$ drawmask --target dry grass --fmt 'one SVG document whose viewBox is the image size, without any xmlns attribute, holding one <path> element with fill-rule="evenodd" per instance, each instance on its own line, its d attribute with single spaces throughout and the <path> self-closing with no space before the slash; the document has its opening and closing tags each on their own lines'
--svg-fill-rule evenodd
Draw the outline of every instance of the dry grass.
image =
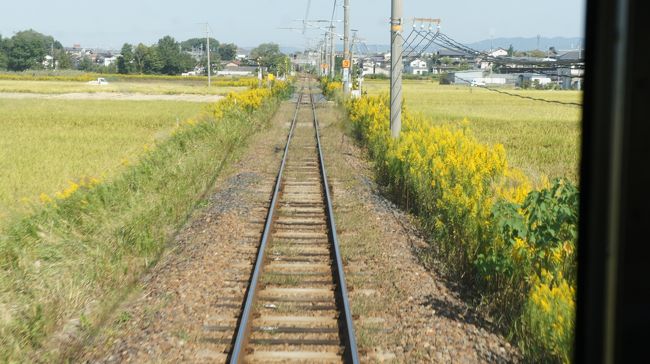
<svg viewBox="0 0 650 364">
<path fill-rule="evenodd" d="M 57 94 L 68 93 L 89 93 L 104 92 L 127 93 L 160 94 L 168 95 L 175 94 L 194 94 L 217 95 L 224 95 L 230 92 L 235 92 L 242 91 L 248 88 L 244 86 L 224 86 L 214 85 L 208 89 L 206 82 L 201 81 L 149 80 L 138 80 L 116 81 L 111 82 L 107 85 L 91 85 L 85 82 L 71 81 L 52 81 L 0 80 L 0 92 L 29 93 Z"/>
</svg>

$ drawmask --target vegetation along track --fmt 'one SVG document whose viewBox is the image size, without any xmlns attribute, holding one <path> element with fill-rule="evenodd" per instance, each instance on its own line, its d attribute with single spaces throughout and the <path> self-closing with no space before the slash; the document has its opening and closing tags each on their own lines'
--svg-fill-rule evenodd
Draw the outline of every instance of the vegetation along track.
<svg viewBox="0 0 650 364">
<path fill-rule="evenodd" d="M 259 229 L 257 233 L 246 236 L 248 248 L 242 250 L 246 255 L 238 266 L 235 261 L 233 272 L 226 272 L 224 278 L 235 283 L 232 292 L 225 293 L 216 303 L 227 315 L 214 318 L 214 322 L 205 324 L 206 340 L 222 344 L 230 363 L 288 361 L 328 363 L 333 362 L 358 363 L 358 355 L 346 287 L 326 173 L 321 150 L 315 99 L 323 96 L 313 94 L 310 80 L 304 79 L 301 90 L 294 97 L 296 107 L 283 157 L 270 202 L 250 225 Z"/>
</svg>

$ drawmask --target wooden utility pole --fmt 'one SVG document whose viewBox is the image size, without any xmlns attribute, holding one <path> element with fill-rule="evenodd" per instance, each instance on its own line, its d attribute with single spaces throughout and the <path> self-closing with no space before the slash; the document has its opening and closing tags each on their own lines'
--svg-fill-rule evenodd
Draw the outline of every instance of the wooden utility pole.
<svg viewBox="0 0 650 364">
<path fill-rule="evenodd" d="M 391 79 L 390 102 L 390 122 L 391 134 L 393 138 L 398 138 L 401 131 L 402 93 L 402 75 L 403 71 L 402 52 L 402 44 L 403 40 L 402 35 L 402 0 L 392 0 L 391 23 Z"/>
</svg>

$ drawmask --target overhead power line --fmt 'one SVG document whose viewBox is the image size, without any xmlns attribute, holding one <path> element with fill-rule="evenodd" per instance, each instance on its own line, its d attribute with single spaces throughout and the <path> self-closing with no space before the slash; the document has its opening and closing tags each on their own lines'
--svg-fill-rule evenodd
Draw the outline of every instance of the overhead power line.
<svg viewBox="0 0 650 364">
<path fill-rule="evenodd" d="M 493 92 L 505 95 L 535 101 L 570 106 L 575 106 L 582 107 L 582 103 L 566 102 L 555 100 L 550 100 L 541 98 L 537 98 L 518 94 L 507 92 L 499 89 L 493 88 L 486 86 L 476 86 Z M 455 78 L 467 83 L 471 85 L 471 81 L 462 78 L 454 75 Z"/>
</svg>

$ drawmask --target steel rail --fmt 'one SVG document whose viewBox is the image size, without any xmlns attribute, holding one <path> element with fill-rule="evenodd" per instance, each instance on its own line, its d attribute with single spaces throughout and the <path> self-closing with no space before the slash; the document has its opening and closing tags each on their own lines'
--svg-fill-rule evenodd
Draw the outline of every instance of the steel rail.
<svg viewBox="0 0 650 364">
<path fill-rule="evenodd" d="M 313 98 L 313 94 L 309 94 L 311 103 L 315 130 L 316 134 L 317 147 L 320 163 L 320 168 L 326 200 L 327 213 L 327 217 L 336 263 L 336 271 L 337 289 L 343 308 L 342 316 L 344 316 L 345 330 L 344 337 L 346 350 L 344 354 L 345 362 L 355 364 L 359 363 L 358 352 L 355 333 L 353 323 L 348 296 L 342 261 L 333 210 L 331 196 L 322 150 L 320 138 L 319 125 L 317 118 L 315 104 Z"/>
<path fill-rule="evenodd" d="M 281 164 L 277 178 L 274 191 L 266 221 L 264 230 L 257 256 L 254 270 L 248 290 L 246 294 L 246 299 L 237 334 L 230 359 L 229 363 L 236 364 L 242 362 L 242 350 L 246 344 L 249 335 L 250 327 L 250 318 L 254 303 L 258 284 L 262 271 L 265 252 L 271 232 L 271 228 L 280 192 L 290 144 L 294 133 L 299 109 L 302 102 L 303 91 L 301 90 L 297 103 L 290 130 L 287 140 Z"/>
</svg>

